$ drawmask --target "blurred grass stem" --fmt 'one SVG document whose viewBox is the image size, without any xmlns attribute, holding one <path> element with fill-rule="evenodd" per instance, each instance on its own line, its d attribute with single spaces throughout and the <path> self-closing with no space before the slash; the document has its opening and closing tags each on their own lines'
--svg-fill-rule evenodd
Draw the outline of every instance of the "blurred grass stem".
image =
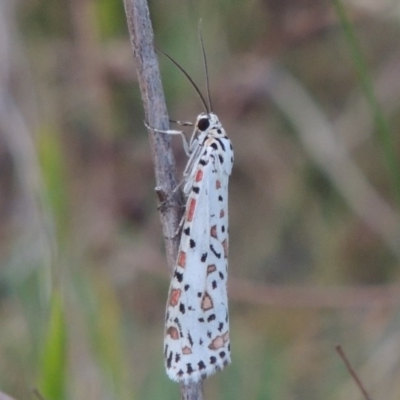
<svg viewBox="0 0 400 400">
<path fill-rule="evenodd" d="M 352 55 L 360 82 L 373 116 L 377 132 L 378 137 L 382 147 L 394 190 L 396 195 L 397 205 L 400 208 L 400 167 L 397 158 L 394 144 L 388 123 L 387 123 L 377 99 L 371 78 L 368 70 L 366 61 L 363 55 L 352 24 L 347 16 L 345 8 L 340 0 L 332 0 L 340 21 Z"/>
</svg>

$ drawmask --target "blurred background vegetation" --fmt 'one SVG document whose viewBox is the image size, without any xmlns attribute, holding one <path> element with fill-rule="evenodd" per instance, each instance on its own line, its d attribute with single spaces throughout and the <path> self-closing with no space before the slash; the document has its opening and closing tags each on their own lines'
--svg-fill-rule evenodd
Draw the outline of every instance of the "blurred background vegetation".
<svg viewBox="0 0 400 400">
<path fill-rule="evenodd" d="M 315 0 L 185 1 L 152 1 L 150 7 L 157 45 L 177 59 L 204 89 L 204 75 L 196 28 L 201 17 L 214 106 L 235 147 L 235 162 L 230 189 L 230 304 L 233 365 L 205 383 L 205 399 L 357 399 L 362 398 L 333 348 L 341 343 L 373 398 L 398 399 L 400 388 L 399 190 L 400 64 L 400 10 L 398 0 L 346 0 L 342 9 L 338 3 Z M 32 398 L 36 387 L 47 400 L 86 399 L 179 399 L 178 387 L 164 373 L 162 344 L 164 310 L 169 283 L 154 187 L 153 167 L 122 0 L 0 1 L 0 390 L 18 399 Z M 180 72 L 165 59 L 159 59 L 171 119 L 193 120 L 202 109 L 194 92 Z M 179 138 L 173 141 L 180 172 L 186 161 Z"/>
</svg>

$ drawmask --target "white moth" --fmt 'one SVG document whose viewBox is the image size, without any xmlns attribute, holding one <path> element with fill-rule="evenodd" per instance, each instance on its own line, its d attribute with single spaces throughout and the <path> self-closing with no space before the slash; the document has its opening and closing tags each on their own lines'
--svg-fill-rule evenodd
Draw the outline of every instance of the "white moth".
<svg viewBox="0 0 400 400">
<path fill-rule="evenodd" d="M 182 225 L 181 239 L 177 258 L 170 286 L 166 311 L 164 347 L 165 365 L 168 376 L 175 381 L 186 383 L 199 381 L 222 369 L 230 363 L 230 348 L 227 286 L 228 252 L 228 184 L 233 164 L 233 150 L 232 145 L 217 116 L 211 112 L 211 104 L 207 105 L 199 90 L 194 85 L 206 108 L 206 113 L 201 113 L 197 118 L 193 134 L 189 144 L 181 131 L 163 131 L 169 134 L 182 134 L 184 141 L 184 147 L 189 159 L 184 172 L 184 193 L 187 200 Z M 175 61 L 168 57 L 188 76 Z"/>
</svg>

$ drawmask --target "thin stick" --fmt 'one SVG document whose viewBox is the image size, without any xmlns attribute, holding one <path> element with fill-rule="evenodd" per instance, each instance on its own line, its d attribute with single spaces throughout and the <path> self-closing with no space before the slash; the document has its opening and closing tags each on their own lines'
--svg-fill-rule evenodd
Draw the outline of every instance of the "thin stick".
<svg viewBox="0 0 400 400">
<path fill-rule="evenodd" d="M 372 400 L 372 399 L 367 392 L 362 383 L 360 379 L 350 363 L 344 351 L 341 346 L 342 345 L 337 345 L 335 348 L 341 358 L 345 364 L 350 374 L 354 380 L 356 384 L 362 393 L 366 400 Z"/>
<path fill-rule="evenodd" d="M 147 0 L 123 0 L 126 14 L 130 38 L 134 53 L 138 77 L 147 124 L 154 128 L 165 130 L 169 127 L 167 112 L 156 55 L 153 44 L 153 32 L 149 14 Z M 174 157 L 171 149 L 169 136 L 149 130 L 150 145 L 155 167 L 156 182 L 158 190 L 170 194 L 178 184 Z M 182 211 L 180 207 L 169 207 L 165 210 L 159 210 L 164 234 L 168 267 L 172 273 L 179 245 L 179 235 L 174 235 L 181 219 Z M 185 400 L 203 400 L 202 382 L 181 385 L 181 397 Z M 175 201 L 179 202 L 181 194 L 179 190 L 174 196 Z"/>
<path fill-rule="evenodd" d="M 124 0 L 129 32 L 135 58 L 139 84 L 145 113 L 145 118 L 149 126 L 159 129 L 165 130 L 169 128 L 168 117 L 157 60 L 153 45 L 153 32 L 150 20 L 147 0 Z M 167 193 L 171 193 L 178 184 L 175 162 L 170 143 L 170 136 L 149 130 L 149 135 L 151 151 L 154 162 L 156 182 L 157 187 Z M 164 233 L 168 265 L 171 273 L 175 262 L 180 238 L 171 239 L 181 218 L 179 208 L 171 207 L 161 212 L 160 216 Z M 179 193 L 175 199 L 179 203 Z"/>
</svg>

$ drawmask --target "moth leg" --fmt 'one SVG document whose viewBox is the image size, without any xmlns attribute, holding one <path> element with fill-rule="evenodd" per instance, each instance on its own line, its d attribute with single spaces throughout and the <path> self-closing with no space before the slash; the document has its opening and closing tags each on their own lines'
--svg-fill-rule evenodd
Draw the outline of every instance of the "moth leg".
<svg viewBox="0 0 400 400">
<path fill-rule="evenodd" d="M 174 239 L 177 236 L 182 229 L 184 224 L 185 218 L 185 214 L 184 214 L 181 219 L 176 230 L 174 234 Z"/>
<path fill-rule="evenodd" d="M 167 239 L 169 239 L 171 240 L 176 238 L 180 232 L 182 230 L 185 219 L 185 215 L 183 215 L 173 235 L 171 236 L 163 236 Z"/>
<path fill-rule="evenodd" d="M 172 191 L 171 193 L 167 194 L 161 189 L 158 187 L 154 188 L 157 194 L 160 201 L 159 205 L 157 206 L 158 210 L 162 209 L 167 206 L 167 202 L 168 204 L 185 181 L 184 178 Z M 172 205 L 178 207 L 183 207 L 182 203 L 177 205 Z"/>
<path fill-rule="evenodd" d="M 184 126 L 194 126 L 194 124 L 193 123 L 188 121 L 172 120 L 170 118 L 169 122 L 179 124 L 177 125 Z"/>
<path fill-rule="evenodd" d="M 144 123 L 147 129 L 153 130 L 154 132 L 166 134 L 171 135 L 181 135 L 183 141 L 183 145 L 185 153 L 189 156 L 190 154 L 189 149 L 189 145 L 186 137 L 184 134 L 184 132 L 177 130 L 162 130 L 151 127 L 145 122 Z"/>
</svg>

